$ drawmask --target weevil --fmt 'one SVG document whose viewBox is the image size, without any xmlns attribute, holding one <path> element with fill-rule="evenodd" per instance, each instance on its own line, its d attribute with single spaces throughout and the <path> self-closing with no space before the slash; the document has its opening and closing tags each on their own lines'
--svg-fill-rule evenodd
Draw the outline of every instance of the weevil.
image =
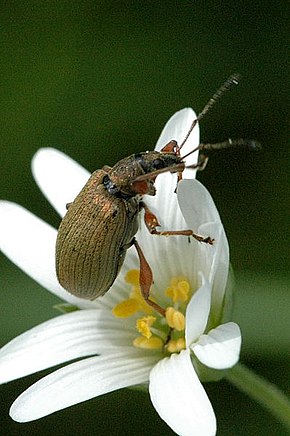
<svg viewBox="0 0 290 436">
<path fill-rule="evenodd" d="M 198 150 L 204 153 L 208 150 L 216 148 L 223 148 L 244 145 L 255 148 L 256 143 L 252 141 L 237 140 L 233 141 L 229 140 L 218 144 L 201 144 L 185 156 L 181 156 L 181 150 L 195 126 L 225 91 L 237 84 L 239 79 L 239 75 L 232 75 L 217 91 L 194 121 L 180 147 L 174 139 L 164 146 L 161 151 L 151 151 L 134 154 L 119 161 L 112 167 L 106 166 L 94 172 L 84 187 L 73 202 L 68 204 L 68 210 L 61 223 L 58 232 L 56 246 L 56 271 L 59 282 L 67 291 L 78 297 L 93 300 L 105 294 L 114 282 L 124 261 L 126 250 L 134 244 L 140 263 L 140 286 L 143 297 L 154 309 L 164 315 L 164 309 L 150 299 L 150 288 L 153 282 L 152 271 L 135 237 L 138 229 L 138 216 L 141 210 L 145 211 L 144 215 L 145 223 L 151 234 L 160 235 L 180 235 L 194 238 L 199 242 L 212 245 L 215 241 L 209 236 L 197 235 L 192 229 L 182 230 L 166 230 L 161 232 L 156 229 L 159 225 L 157 217 L 151 212 L 144 202 L 143 194 L 154 196 L 156 191 L 154 184 L 156 177 L 160 174 L 168 171 L 178 173 L 178 180 L 182 179 L 182 172 L 185 167 L 185 158 L 190 154 Z M 197 164 L 190 168 L 203 169 L 208 159 L 206 155 L 202 154 Z"/>
</svg>

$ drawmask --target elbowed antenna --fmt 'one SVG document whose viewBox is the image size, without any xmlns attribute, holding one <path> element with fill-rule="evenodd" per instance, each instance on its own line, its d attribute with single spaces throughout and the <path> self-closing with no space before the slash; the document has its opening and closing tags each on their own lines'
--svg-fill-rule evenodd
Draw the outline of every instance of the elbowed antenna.
<svg viewBox="0 0 290 436">
<path fill-rule="evenodd" d="M 239 82 L 241 78 L 241 74 L 235 73 L 230 76 L 220 87 L 214 94 L 210 99 L 203 109 L 198 115 L 191 125 L 183 141 L 179 147 L 179 151 L 181 149 L 186 142 L 197 123 L 206 115 L 221 97 L 224 93 L 230 90 L 233 86 L 238 85 Z M 190 152 L 192 153 L 198 150 L 198 148 L 197 148 L 193 150 Z"/>
</svg>

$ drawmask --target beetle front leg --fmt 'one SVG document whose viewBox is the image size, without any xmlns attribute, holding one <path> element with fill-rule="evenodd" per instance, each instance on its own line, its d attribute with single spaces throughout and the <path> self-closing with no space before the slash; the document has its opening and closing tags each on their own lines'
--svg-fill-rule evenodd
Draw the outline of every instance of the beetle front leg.
<svg viewBox="0 0 290 436">
<path fill-rule="evenodd" d="M 147 205 L 143 202 L 141 202 L 141 207 L 143 207 L 145 211 L 144 219 L 146 226 L 151 234 L 156 235 L 170 236 L 172 235 L 191 236 L 198 241 L 206 243 L 210 245 L 213 245 L 214 241 L 215 240 L 210 237 L 204 237 L 195 233 L 191 230 L 190 229 L 184 230 L 162 231 L 160 231 L 156 230 L 156 227 L 160 226 L 160 225 L 157 218 L 150 210 Z"/>
<path fill-rule="evenodd" d="M 147 303 L 149 305 L 155 310 L 165 317 L 165 310 L 160 306 L 156 303 L 150 299 L 150 289 L 152 285 L 153 281 L 153 276 L 151 268 L 146 259 L 140 246 L 134 237 L 133 242 L 137 251 L 140 263 L 140 273 L 139 282 L 142 295 L 144 299 Z"/>
</svg>

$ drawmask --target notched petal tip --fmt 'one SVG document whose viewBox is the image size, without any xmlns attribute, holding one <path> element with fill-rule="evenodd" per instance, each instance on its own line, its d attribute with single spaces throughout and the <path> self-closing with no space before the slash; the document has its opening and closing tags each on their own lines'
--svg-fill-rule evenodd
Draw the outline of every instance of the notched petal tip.
<svg viewBox="0 0 290 436">
<path fill-rule="evenodd" d="M 229 322 L 216 327 L 218 328 L 213 329 L 206 335 L 202 335 L 197 343 L 192 345 L 192 349 L 199 361 L 210 368 L 221 370 L 230 368 L 238 362 L 241 346 L 241 332 L 239 326 L 233 322 Z"/>
</svg>

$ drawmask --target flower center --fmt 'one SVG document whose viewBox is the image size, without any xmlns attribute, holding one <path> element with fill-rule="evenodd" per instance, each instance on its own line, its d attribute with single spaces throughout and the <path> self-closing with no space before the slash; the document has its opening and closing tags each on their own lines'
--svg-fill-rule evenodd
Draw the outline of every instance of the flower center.
<svg viewBox="0 0 290 436">
<path fill-rule="evenodd" d="M 163 317 L 149 306 L 143 298 L 139 284 L 139 270 L 129 270 L 125 277 L 125 282 L 131 286 L 131 291 L 128 299 L 122 301 L 115 306 L 112 311 L 115 317 L 127 318 L 139 313 L 143 314 L 136 322 L 136 329 L 139 334 L 133 341 L 133 345 L 138 348 L 152 350 L 161 349 L 167 353 L 175 353 L 179 352 L 185 348 L 185 313 L 186 307 L 191 295 L 190 285 L 188 281 L 183 278 L 175 277 L 170 280 L 170 286 L 164 292 L 166 299 L 169 303 L 165 311 L 165 317 Z M 152 295 L 150 298 L 156 302 Z"/>
</svg>

